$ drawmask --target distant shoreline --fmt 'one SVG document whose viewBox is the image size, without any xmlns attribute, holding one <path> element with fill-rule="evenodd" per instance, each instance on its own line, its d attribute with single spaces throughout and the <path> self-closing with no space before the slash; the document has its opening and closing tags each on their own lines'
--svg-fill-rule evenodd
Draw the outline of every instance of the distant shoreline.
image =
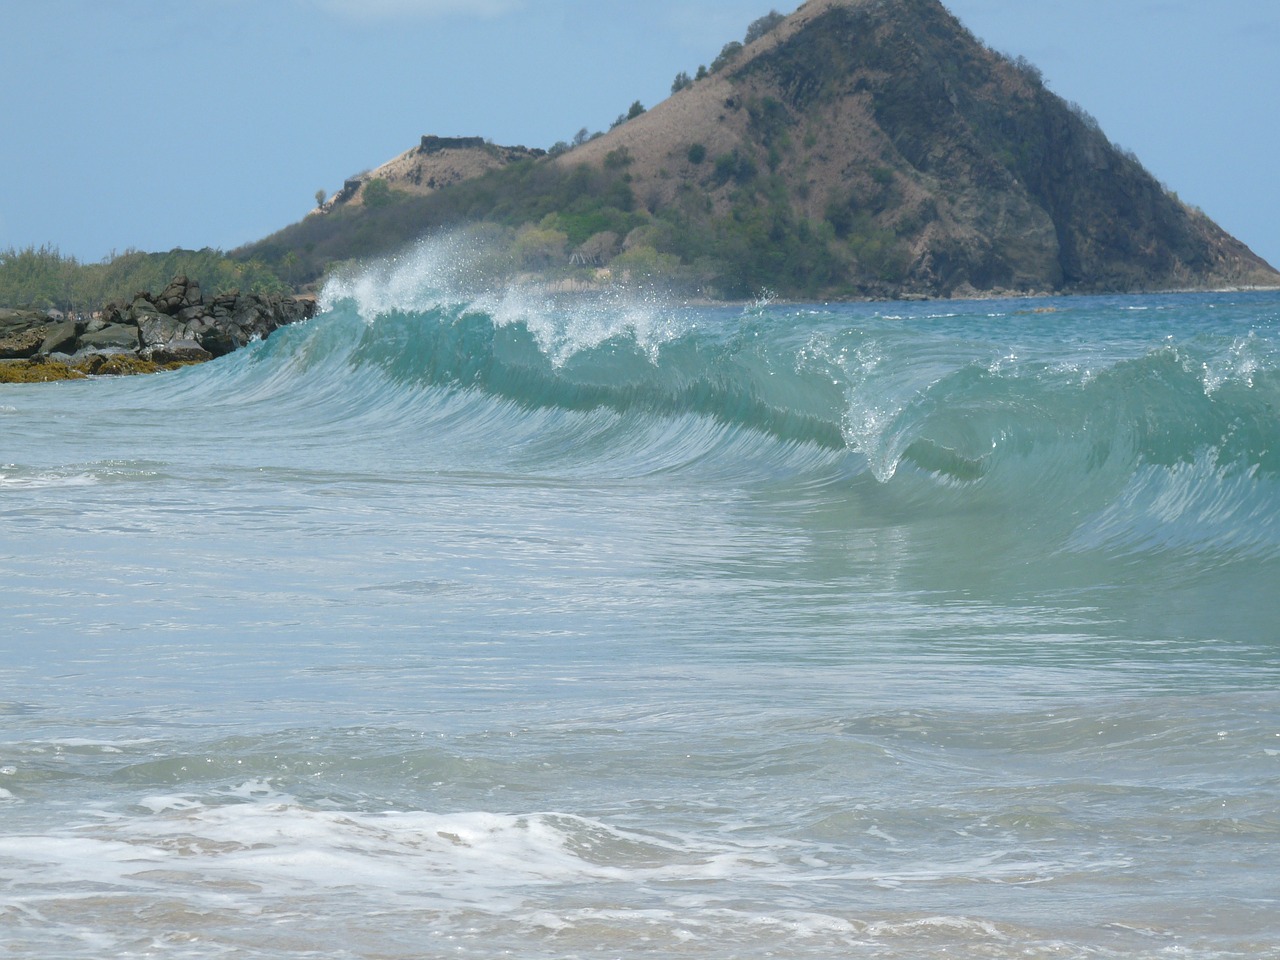
<svg viewBox="0 0 1280 960">
<path fill-rule="evenodd" d="M 0 357 L 0 384 L 40 383 L 165 372 L 206 362 L 216 358 L 196 342 L 170 340 L 164 349 L 128 349 L 112 346 L 69 354 L 56 351 L 35 352 L 28 356 Z M 972 303 L 985 301 L 1011 303 L 1094 297 L 1143 297 L 1250 294 L 1280 294 L 1280 286 L 1245 286 L 1205 289 L 1187 289 L 1116 293 L 991 293 L 979 296 L 943 298 L 804 300 L 773 298 L 754 300 L 713 300 L 702 298 L 676 298 L 673 303 L 683 308 L 726 309 L 746 309 L 754 306 L 782 308 L 844 304 L 897 304 L 916 306 L 923 304 Z M 289 323 L 315 316 L 317 307 L 314 299 L 285 298 L 289 303 L 302 305 L 296 316 Z M 543 294 L 566 301 L 608 291 L 602 288 L 598 290 L 561 290 Z M 1049 306 L 1020 312 L 1049 314 L 1059 312 L 1060 307 Z M 0 321 L 20 311 L 0 308 Z M 249 335 L 240 345 L 262 337 Z M 0 339 L 0 348 L 7 341 Z"/>
<path fill-rule="evenodd" d="M 199 284 L 185 276 L 175 276 L 159 294 L 138 293 L 128 305 L 109 304 L 89 317 L 67 317 L 57 312 L 0 310 L 0 382 L 45 382 L 94 376 L 159 372 L 214 359 L 269 336 L 280 327 L 314 317 L 318 305 L 314 297 L 284 297 L 234 292 L 216 296 L 205 302 Z"/>
</svg>

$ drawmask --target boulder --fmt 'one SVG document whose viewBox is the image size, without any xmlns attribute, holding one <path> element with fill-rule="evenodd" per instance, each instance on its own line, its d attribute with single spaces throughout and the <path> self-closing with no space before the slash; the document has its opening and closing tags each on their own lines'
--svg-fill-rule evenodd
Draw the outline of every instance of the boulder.
<svg viewBox="0 0 1280 960">
<path fill-rule="evenodd" d="M 199 284 L 184 275 L 174 277 L 154 301 L 155 308 L 161 313 L 173 316 L 186 309 L 202 305 L 203 300 Z"/>
<path fill-rule="evenodd" d="M 125 318 L 124 311 L 116 304 L 112 303 L 104 307 L 103 310 L 89 321 L 89 326 L 85 329 L 101 329 L 108 324 L 125 322 Z"/>
<path fill-rule="evenodd" d="M 163 346 L 181 335 L 183 326 L 179 320 L 164 314 L 151 314 L 140 318 L 137 322 L 140 347 L 145 350 Z"/>
<path fill-rule="evenodd" d="M 96 332 L 87 332 L 80 337 L 78 354 L 131 352 L 135 352 L 140 348 L 139 327 L 122 324 L 111 324 Z"/>
<path fill-rule="evenodd" d="M 12 332 L 0 338 L 0 359 L 23 359 L 35 356 L 39 351 L 45 339 L 45 326 L 32 326 Z"/>
<path fill-rule="evenodd" d="M 55 353 L 74 353 L 78 338 L 85 328 L 74 320 L 65 320 L 45 328 L 45 335 L 38 352 L 43 355 Z"/>
<path fill-rule="evenodd" d="M 240 325 L 227 318 L 218 318 L 200 335 L 198 341 L 200 346 L 215 358 L 228 354 L 246 345 L 250 339 Z"/>
<path fill-rule="evenodd" d="M 137 324 L 142 318 L 157 316 L 162 313 L 149 295 L 139 293 L 124 312 L 123 322 Z"/>
<path fill-rule="evenodd" d="M 188 363 L 203 362 L 213 359 L 213 355 L 195 340 L 189 339 L 174 339 L 164 345 L 143 351 L 140 355 L 159 364 Z"/>
<path fill-rule="evenodd" d="M 0 337 L 4 337 L 27 330 L 34 326 L 42 326 L 48 323 L 48 318 L 44 313 L 26 310 L 16 310 L 4 308 L 0 310 Z"/>
</svg>

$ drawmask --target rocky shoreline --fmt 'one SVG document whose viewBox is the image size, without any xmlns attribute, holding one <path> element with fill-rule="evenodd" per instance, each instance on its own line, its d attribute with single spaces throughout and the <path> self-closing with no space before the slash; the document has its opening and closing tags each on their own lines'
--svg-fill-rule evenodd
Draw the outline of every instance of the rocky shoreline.
<svg viewBox="0 0 1280 960">
<path fill-rule="evenodd" d="M 315 299 L 245 294 L 236 291 L 217 295 L 206 302 L 196 281 L 180 276 L 173 279 L 160 294 L 138 293 L 128 305 L 111 304 L 91 317 L 66 317 L 57 313 L 0 309 L 0 382 L 38 382 L 94 376 L 155 372 L 214 359 L 268 336 L 280 327 L 311 318 L 317 312 Z"/>
</svg>

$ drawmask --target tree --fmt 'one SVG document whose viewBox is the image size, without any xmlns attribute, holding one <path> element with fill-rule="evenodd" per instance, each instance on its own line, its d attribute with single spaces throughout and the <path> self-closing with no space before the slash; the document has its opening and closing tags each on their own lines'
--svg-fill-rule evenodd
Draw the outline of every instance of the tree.
<svg viewBox="0 0 1280 960">
<path fill-rule="evenodd" d="M 323 207 L 328 194 L 324 188 L 320 188 L 315 192 L 314 197 L 317 207 Z"/>
<path fill-rule="evenodd" d="M 641 102 L 638 100 L 633 102 L 627 113 L 619 115 L 617 119 L 611 125 L 611 129 L 615 128 L 645 113 L 646 109 Z"/>
<path fill-rule="evenodd" d="M 785 16 L 772 9 L 768 14 L 752 22 L 748 28 L 744 42 L 749 44 L 769 33 L 785 20 Z"/>
<path fill-rule="evenodd" d="M 525 269 L 540 270 L 564 264 L 567 260 L 566 249 L 568 238 L 567 234 L 551 228 L 527 224 L 518 231 L 514 245 L 514 253 L 520 265 Z"/>
<path fill-rule="evenodd" d="M 693 85 L 693 80 L 687 72 L 681 71 L 676 75 L 671 88 L 672 95 Z"/>
<path fill-rule="evenodd" d="M 743 44 L 736 41 L 731 41 L 722 48 L 720 53 L 711 64 L 710 71 L 713 74 L 718 72 L 736 58 L 743 48 Z"/>
</svg>

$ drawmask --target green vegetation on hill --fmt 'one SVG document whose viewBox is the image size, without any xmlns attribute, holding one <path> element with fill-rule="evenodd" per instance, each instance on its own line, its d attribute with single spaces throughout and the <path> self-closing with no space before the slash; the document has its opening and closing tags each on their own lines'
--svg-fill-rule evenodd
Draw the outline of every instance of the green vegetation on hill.
<svg viewBox="0 0 1280 960">
<path fill-rule="evenodd" d="M 583 270 L 608 263 L 615 277 L 647 278 L 660 274 L 664 280 L 684 288 L 730 298 L 754 297 L 764 289 L 811 296 L 838 285 L 843 265 L 830 248 L 838 230 L 828 222 L 812 223 L 793 214 L 785 182 L 736 155 L 715 158 L 716 167 L 733 186 L 731 216 L 717 216 L 700 190 L 685 190 L 680 202 L 652 213 L 640 208 L 632 189 L 625 150 L 611 153 L 601 168 L 526 160 L 423 197 L 391 191 L 390 201 L 343 209 L 307 219 L 241 252 L 275 266 L 293 252 L 299 277 L 312 281 L 342 263 L 383 255 L 425 234 L 485 222 L 490 243 L 506 250 L 511 271 L 537 272 L 550 278 L 586 275 Z M 845 238 L 855 231 L 863 244 L 886 244 L 880 230 L 860 222 L 843 228 Z M 876 259 L 876 277 L 888 258 Z"/>
<path fill-rule="evenodd" d="M 197 251 L 175 249 L 166 253 L 125 252 L 98 263 L 84 263 L 47 245 L 0 251 L 0 305 L 88 313 L 110 302 L 128 303 L 138 291 L 162 289 L 175 275 L 185 275 L 197 281 L 209 295 L 237 289 L 247 293 L 284 294 L 291 288 L 286 279 L 298 260 L 284 253 L 273 270 L 258 260 L 233 259 L 219 251 L 208 249 Z"/>
</svg>

